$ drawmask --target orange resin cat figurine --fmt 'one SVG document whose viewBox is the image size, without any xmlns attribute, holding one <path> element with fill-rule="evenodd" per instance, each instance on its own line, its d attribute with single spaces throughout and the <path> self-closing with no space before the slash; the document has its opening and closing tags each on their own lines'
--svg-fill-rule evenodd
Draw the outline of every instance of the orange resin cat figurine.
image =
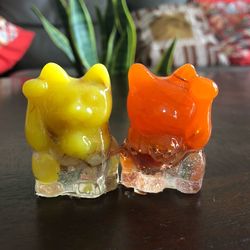
<svg viewBox="0 0 250 250">
<path fill-rule="evenodd" d="M 161 191 L 166 188 L 173 188 L 185 193 L 195 193 L 199 191 L 202 185 L 203 176 L 205 171 L 205 156 L 202 150 L 209 140 L 211 133 L 211 107 L 213 99 L 217 96 L 218 92 L 217 85 L 211 80 L 197 75 L 196 71 L 192 65 L 186 64 L 178 69 L 169 77 L 158 77 L 154 75 L 145 67 L 141 64 L 135 64 L 131 66 L 129 73 L 129 93 L 127 103 L 128 113 L 130 121 L 130 126 L 127 138 L 124 143 L 123 149 L 121 154 L 122 172 L 121 180 L 123 185 L 134 188 L 137 192 L 142 193 L 149 192 L 156 193 Z"/>
</svg>

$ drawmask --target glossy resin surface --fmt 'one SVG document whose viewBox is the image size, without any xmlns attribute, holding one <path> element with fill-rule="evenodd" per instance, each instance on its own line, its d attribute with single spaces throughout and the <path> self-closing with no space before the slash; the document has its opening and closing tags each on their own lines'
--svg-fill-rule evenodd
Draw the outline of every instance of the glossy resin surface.
<svg viewBox="0 0 250 250">
<path fill-rule="evenodd" d="M 32 168 L 36 181 L 36 193 L 41 196 L 52 197 L 60 195 L 65 195 L 94 198 L 108 191 L 115 189 L 117 185 L 117 174 L 118 158 L 109 154 L 115 146 L 114 140 L 110 134 L 108 124 L 112 106 L 111 88 L 109 75 L 106 69 L 103 65 L 99 64 L 94 65 L 83 77 L 78 79 L 70 77 L 61 67 L 53 63 L 48 63 L 42 70 L 40 75 L 37 79 L 27 80 L 23 86 L 23 92 L 28 100 L 25 128 L 26 136 L 28 142 L 34 150 L 32 158 Z"/>
<path fill-rule="evenodd" d="M 141 64 L 135 64 L 131 66 L 129 73 L 129 93 L 127 103 L 128 113 L 130 121 L 130 126 L 121 156 L 122 168 L 122 183 L 128 187 L 132 187 L 139 192 L 159 192 L 166 188 L 174 188 L 185 193 L 194 193 L 200 190 L 205 169 L 205 158 L 203 150 L 209 139 L 211 134 L 211 108 L 212 102 L 218 93 L 218 89 L 216 85 L 212 80 L 199 76 L 192 65 L 186 64 L 175 71 L 171 76 L 165 77 L 157 77 Z"/>
</svg>

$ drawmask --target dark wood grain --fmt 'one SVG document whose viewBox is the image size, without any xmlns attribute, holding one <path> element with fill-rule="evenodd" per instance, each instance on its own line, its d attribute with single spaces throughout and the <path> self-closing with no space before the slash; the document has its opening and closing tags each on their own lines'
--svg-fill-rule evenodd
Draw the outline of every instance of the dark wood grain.
<svg viewBox="0 0 250 250">
<path fill-rule="evenodd" d="M 226 70 L 216 69 L 205 72 L 216 81 L 220 89 L 220 93 L 214 104 L 213 113 L 213 134 L 209 144 L 206 149 L 207 157 L 207 169 L 203 187 L 201 192 L 195 195 L 185 195 L 173 190 L 167 190 L 160 194 L 141 196 L 121 187 L 117 190 L 94 200 L 80 199 L 74 199 L 66 197 L 52 199 L 38 198 L 34 195 L 34 183 L 31 171 L 31 151 L 25 141 L 23 130 L 26 101 L 18 89 L 20 85 L 20 78 L 0 80 L 0 249 L 95 249 L 126 250 L 141 249 L 145 250 L 178 249 L 250 249 L 250 69 L 232 69 Z M 122 79 L 116 78 L 113 84 L 114 107 L 111 122 L 111 126 L 113 133 L 121 143 L 126 134 L 128 123 L 125 105 L 126 99 L 126 86 Z"/>
</svg>

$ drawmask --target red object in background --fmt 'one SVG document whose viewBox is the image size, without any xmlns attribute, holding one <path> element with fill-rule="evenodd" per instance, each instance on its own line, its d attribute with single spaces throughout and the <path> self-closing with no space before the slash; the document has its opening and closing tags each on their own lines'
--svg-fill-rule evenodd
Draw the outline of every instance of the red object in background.
<svg viewBox="0 0 250 250">
<path fill-rule="evenodd" d="M 226 54 L 231 64 L 236 65 L 250 65 L 250 4 L 250 0 L 196 0 L 203 8 L 210 25 L 212 31 L 215 35 L 221 45 L 221 51 Z"/>
<path fill-rule="evenodd" d="M 230 60 L 231 64 L 244 66 L 246 65 L 250 65 L 250 50 L 240 50 L 242 51 L 235 52 L 230 56 Z"/>
<path fill-rule="evenodd" d="M 23 56 L 29 47 L 34 37 L 34 32 L 29 31 L 15 25 L 5 20 L 4 18 L 0 17 L 0 74 L 1 74 L 12 68 Z"/>
<path fill-rule="evenodd" d="M 220 3 L 218 2 L 227 3 L 234 3 L 238 1 L 236 0 L 195 0 L 195 2 L 204 3 Z M 238 0 L 239 2 L 242 1 L 240 2 L 250 3 L 250 0 Z"/>
</svg>

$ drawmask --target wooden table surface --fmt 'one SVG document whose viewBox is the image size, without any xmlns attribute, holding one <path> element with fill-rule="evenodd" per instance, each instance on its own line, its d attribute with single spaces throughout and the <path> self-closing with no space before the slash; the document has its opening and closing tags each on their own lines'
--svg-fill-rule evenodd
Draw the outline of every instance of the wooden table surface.
<svg viewBox="0 0 250 250">
<path fill-rule="evenodd" d="M 182 249 L 188 250 L 199 249 L 224 249 L 229 250 L 250 249 L 250 69 L 231 69 L 225 70 L 218 68 L 205 72 L 216 81 L 220 89 L 220 93 L 213 106 L 213 133 L 210 142 L 206 147 L 207 161 L 207 168 L 202 191 L 194 195 L 186 195 L 173 190 L 166 190 L 162 193 L 143 196 L 135 194 L 130 190 L 122 187 L 97 199 L 90 200 L 64 197 L 49 199 L 35 197 L 34 192 L 34 182 L 31 171 L 31 150 L 25 141 L 24 132 L 24 121 L 26 102 L 20 91 L 21 78 L 6 78 L 0 80 L 0 249 L 64 249 L 145 250 Z M 113 83 L 114 108 L 112 113 L 111 126 L 112 131 L 121 143 L 125 136 L 128 125 L 125 103 L 126 89 L 118 77 Z"/>
</svg>

